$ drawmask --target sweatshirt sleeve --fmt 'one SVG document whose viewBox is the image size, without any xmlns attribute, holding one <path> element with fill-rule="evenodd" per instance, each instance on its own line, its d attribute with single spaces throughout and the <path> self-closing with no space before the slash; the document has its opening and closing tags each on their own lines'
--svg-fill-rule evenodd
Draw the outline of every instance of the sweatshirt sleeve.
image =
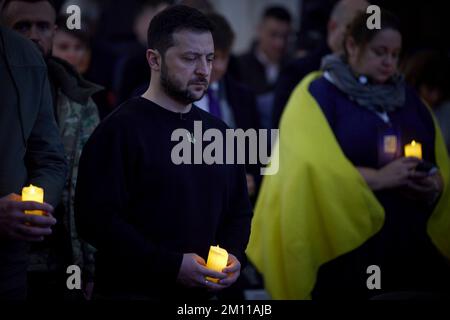
<svg viewBox="0 0 450 320">
<path fill-rule="evenodd" d="M 135 267 L 135 271 L 139 274 L 157 275 L 157 279 L 171 280 L 175 282 L 181 265 L 182 257 L 181 253 L 170 252 L 149 241 L 136 227 L 129 223 L 128 207 L 130 194 L 131 179 L 134 163 L 133 139 L 127 139 L 127 129 L 122 128 L 120 122 L 108 119 L 98 127 L 86 144 L 81 156 L 75 198 L 75 217 L 78 234 L 83 239 L 100 251 L 123 261 L 131 261 Z"/>
<path fill-rule="evenodd" d="M 59 203 L 62 190 L 66 181 L 67 169 L 67 164 L 63 147 L 53 112 L 51 94 L 47 77 L 44 72 L 40 89 L 41 97 L 39 104 L 39 109 L 37 117 L 27 142 L 25 161 L 28 172 L 28 182 L 34 185 L 44 188 L 45 201 L 55 206 Z"/>
<path fill-rule="evenodd" d="M 224 219 L 219 230 L 218 237 L 219 243 L 239 260 L 242 268 L 245 266 L 247 261 L 245 251 L 248 243 L 250 232 L 250 227 L 252 215 L 252 210 L 248 195 L 245 170 L 244 165 L 234 165 L 230 179 L 230 196 L 228 200 L 228 204 Z"/>
</svg>

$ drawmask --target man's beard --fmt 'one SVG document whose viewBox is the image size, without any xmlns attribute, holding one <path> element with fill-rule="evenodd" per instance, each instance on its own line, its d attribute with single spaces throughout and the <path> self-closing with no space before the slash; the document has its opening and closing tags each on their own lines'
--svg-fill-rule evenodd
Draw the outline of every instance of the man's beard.
<svg viewBox="0 0 450 320">
<path fill-rule="evenodd" d="M 167 95 L 176 101 L 182 104 L 187 105 L 191 104 L 191 103 L 199 100 L 203 97 L 206 92 L 206 89 L 199 98 L 194 97 L 192 93 L 187 89 L 180 89 L 180 87 L 176 82 L 172 80 L 169 74 L 166 64 L 162 60 L 160 80 L 161 86 Z M 197 79 L 192 82 L 199 83 L 204 83 L 207 89 L 208 83 L 207 79 Z"/>
</svg>

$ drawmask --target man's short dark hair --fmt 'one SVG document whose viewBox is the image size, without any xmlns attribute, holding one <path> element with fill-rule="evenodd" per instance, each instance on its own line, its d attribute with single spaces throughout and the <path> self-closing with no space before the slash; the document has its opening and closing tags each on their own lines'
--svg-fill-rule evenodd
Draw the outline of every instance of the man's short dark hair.
<svg viewBox="0 0 450 320">
<path fill-rule="evenodd" d="M 263 15 L 263 19 L 271 18 L 282 21 L 287 23 L 291 23 L 292 18 L 288 10 L 281 6 L 271 6 L 267 8 L 266 8 Z"/>
<path fill-rule="evenodd" d="M 227 52 L 231 51 L 235 35 L 230 25 L 224 16 L 216 13 L 211 13 L 206 15 L 213 25 L 214 29 L 212 33 L 213 38 L 215 50 L 219 50 L 222 51 Z"/>
<path fill-rule="evenodd" d="M 207 17 L 198 10 L 184 5 L 174 5 L 164 10 L 155 16 L 150 23 L 147 35 L 148 43 L 148 48 L 156 50 L 163 56 L 167 49 L 174 45 L 173 40 L 173 33 L 183 30 L 188 30 L 198 32 L 213 32 L 213 26 Z"/>
</svg>

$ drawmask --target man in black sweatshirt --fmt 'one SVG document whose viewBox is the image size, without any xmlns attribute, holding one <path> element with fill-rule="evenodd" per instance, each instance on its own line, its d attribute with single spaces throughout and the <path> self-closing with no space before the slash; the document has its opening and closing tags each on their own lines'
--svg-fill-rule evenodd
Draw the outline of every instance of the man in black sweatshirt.
<svg viewBox="0 0 450 320">
<path fill-rule="evenodd" d="M 214 47 L 209 20 L 197 10 L 184 6 L 174 6 L 156 15 L 149 26 L 147 58 L 151 71 L 151 80 L 148 90 L 140 97 L 126 101 L 98 127 L 86 145 L 81 158 L 76 194 L 76 219 L 79 235 L 97 248 L 95 289 L 97 297 L 120 299 L 208 299 L 216 292 L 231 286 L 239 277 L 241 265 L 245 263 L 245 251 L 250 231 L 251 209 L 248 198 L 244 165 L 215 163 L 211 164 L 176 164 L 173 155 L 178 143 L 174 137 L 177 131 L 187 132 L 193 150 L 200 142 L 193 134 L 195 125 L 201 125 L 203 130 L 216 129 L 225 137 L 226 124 L 192 104 L 204 95 L 208 86 L 214 54 Z M 229 252 L 228 265 L 220 273 L 207 269 L 205 263 L 210 245 L 219 245 Z M 194 159 L 200 154 L 194 152 L 182 158 Z M 207 276 L 219 279 L 218 283 L 207 281 Z"/>
</svg>

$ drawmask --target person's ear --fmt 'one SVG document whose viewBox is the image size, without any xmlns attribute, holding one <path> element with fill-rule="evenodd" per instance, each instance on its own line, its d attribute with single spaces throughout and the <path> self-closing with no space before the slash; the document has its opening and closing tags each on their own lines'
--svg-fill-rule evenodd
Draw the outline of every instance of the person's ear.
<svg viewBox="0 0 450 320">
<path fill-rule="evenodd" d="M 345 39 L 345 43 L 344 44 L 349 58 L 355 58 L 358 52 L 358 47 L 353 37 L 349 36 Z"/>
<path fill-rule="evenodd" d="M 147 60 L 149 65 L 152 70 L 156 71 L 160 71 L 161 67 L 161 57 L 160 53 L 156 50 L 152 49 L 148 49 L 146 53 Z"/>
</svg>

